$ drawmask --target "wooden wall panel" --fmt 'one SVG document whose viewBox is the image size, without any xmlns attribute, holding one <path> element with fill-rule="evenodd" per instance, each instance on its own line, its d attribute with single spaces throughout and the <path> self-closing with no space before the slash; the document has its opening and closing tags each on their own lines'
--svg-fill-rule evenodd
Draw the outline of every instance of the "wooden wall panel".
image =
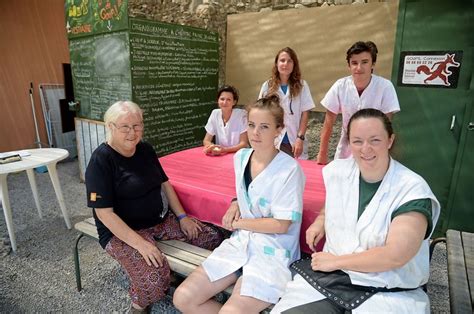
<svg viewBox="0 0 474 314">
<path fill-rule="evenodd" d="M 379 51 L 375 73 L 389 79 L 391 74 L 395 35 L 398 12 L 398 1 L 357 5 L 344 5 L 293 10 L 284 10 L 265 13 L 251 13 L 228 15 L 227 33 L 226 83 L 234 85 L 240 90 L 240 104 L 255 100 L 264 81 L 270 78 L 271 71 L 276 53 L 283 47 L 289 46 L 295 50 L 298 56 L 303 77 L 308 82 L 317 110 L 323 110 L 320 101 L 336 79 L 349 75 L 346 59 L 346 51 L 354 42 L 372 40 L 377 44 Z"/>
<path fill-rule="evenodd" d="M 65 28 L 64 7 L 64 0 L 20 0 L 10 1 L 0 0 L 0 152 L 34 147 L 34 143 L 36 139 L 32 111 L 29 96 L 30 81 L 34 87 L 34 99 L 39 129 L 42 142 L 47 143 L 47 139 L 40 99 L 38 84 L 43 83 L 63 83 L 62 63 L 69 63 L 69 55 Z"/>
</svg>

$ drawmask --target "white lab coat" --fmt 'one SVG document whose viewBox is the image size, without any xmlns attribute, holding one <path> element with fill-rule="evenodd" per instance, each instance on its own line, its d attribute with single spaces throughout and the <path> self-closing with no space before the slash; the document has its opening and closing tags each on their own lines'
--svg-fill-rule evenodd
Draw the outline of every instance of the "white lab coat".
<svg viewBox="0 0 474 314">
<path fill-rule="evenodd" d="M 376 193 L 358 220 L 359 169 L 353 158 L 341 160 L 335 160 L 323 169 L 323 175 L 326 188 L 325 222 L 326 240 L 323 251 L 337 255 L 341 255 L 362 252 L 374 247 L 384 246 L 390 226 L 392 213 L 402 205 L 410 200 L 431 198 L 432 208 L 433 229 L 436 224 L 440 211 L 439 203 L 422 177 L 392 159 L 388 170 Z M 417 254 L 404 266 L 390 271 L 374 273 L 366 273 L 351 271 L 345 271 L 350 277 L 353 284 L 369 286 L 392 288 L 396 287 L 405 288 L 414 288 L 422 286 L 428 281 L 429 273 L 429 239 L 425 239 L 422 244 Z M 377 293 L 353 311 L 353 313 L 373 312 L 378 313 L 429 313 L 430 309 L 428 295 L 420 288 L 415 290 L 397 292 Z M 307 283 L 300 275 L 296 275 L 293 281 L 289 283 L 282 299 L 275 307 L 272 313 L 279 313 L 284 310 L 326 298 Z"/>
<path fill-rule="evenodd" d="M 239 230 L 234 231 L 231 237 L 223 242 L 202 264 L 211 282 L 222 278 L 242 268 L 243 272 L 241 295 L 250 296 L 271 303 L 276 303 L 283 293 L 287 282 L 292 279 L 288 266 L 292 262 L 300 257 L 299 238 L 303 205 L 303 193 L 305 182 L 305 177 L 298 163 L 287 154 L 280 151 L 271 162 L 251 183 L 247 193 L 244 180 L 244 170 L 253 151 L 252 149 L 241 149 L 234 155 L 234 164 L 238 202 L 242 218 L 273 218 L 293 221 L 286 234 L 268 234 Z"/>
<path fill-rule="evenodd" d="M 234 108 L 232 112 L 231 116 L 228 122 L 224 126 L 224 122 L 222 118 L 222 109 L 214 109 L 211 114 L 205 127 L 207 133 L 215 136 L 215 143 L 225 147 L 229 147 L 237 145 L 240 141 L 240 135 L 247 131 L 247 115 L 246 111 L 242 109 Z"/>
<path fill-rule="evenodd" d="M 349 148 L 347 137 L 347 126 L 352 115 L 360 109 L 371 108 L 378 109 L 385 113 L 397 112 L 400 111 L 400 107 L 394 86 L 390 81 L 382 77 L 373 74 L 369 84 L 360 96 L 357 91 L 352 76 L 347 76 L 336 81 L 329 90 L 321 101 L 321 104 L 328 110 L 336 114 L 342 114 L 342 123 L 341 136 L 335 154 L 334 159 L 343 159 L 351 156 L 351 152 Z"/>
<path fill-rule="evenodd" d="M 277 140 L 277 147 L 279 148 L 285 134 L 287 133 L 291 145 L 293 146 L 297 138 L 299 128 L 301 119 L 301 114 L 314 108 L 315 106 L 309 87 L 306 81 L 302 80 L 302 89 L 299 95 L 295 97 L 290 97 L 290 86 L 288 85 L 287 93 L 285 95 L 280 87 L 278 90 L 278 95 L 280 98 L 280 103 L 284 110 L 284 118 L 285 128 L 283 128 L 281 133 Z M 262 86 L 258 98 L 266 96 L 269 86 L 269 81 L 265 81 Z M 303 151 L 299 159 L 308 159 L 308 140 L 305 139 L 303 147 Z M 289 107 L 291 102 L 291 108 Z"/>
</svg>

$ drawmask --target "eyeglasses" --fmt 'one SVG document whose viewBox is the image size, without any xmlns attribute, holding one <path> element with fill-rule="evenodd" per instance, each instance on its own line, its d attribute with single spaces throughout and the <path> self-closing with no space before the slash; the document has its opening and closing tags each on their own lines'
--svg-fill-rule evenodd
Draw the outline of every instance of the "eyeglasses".
<svg viewBox="0 0 474 314">
<path fill-rule="evenodd" d="M 144 124 L 142 123 L 131 126 L 127 125 L 118 126 L 114 123 L 112 121 L 112 123 L 119 132 L 124 133 L 129 133 L 131 130 L 132 129 L 136 132 L 140 132 L 144 130 Z"/>
</svg>

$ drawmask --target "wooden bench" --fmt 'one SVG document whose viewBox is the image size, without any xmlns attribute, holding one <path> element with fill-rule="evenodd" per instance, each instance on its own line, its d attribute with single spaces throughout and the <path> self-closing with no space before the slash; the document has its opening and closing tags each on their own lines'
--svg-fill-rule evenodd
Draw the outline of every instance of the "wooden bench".
<svg viewBox="0 0 474 314">
<path fill-rule="evenodd" d="M 157 241 L 158 248 L 166 255 L 171 271 L 182 277 L 186 277 L 210 255 L 211 251 L 177 240 L 171 240 L 167 241 Z M 85 236 L 94 239 L 98 241 L 98 235 L 95 224 L 94 218 L 91 217 L 75 224 L 75 229 L 80 232 L 76 240 L 73 253 L 75 266 L 76 282 L 78 291 L 82 290 L 78 244 L 81 239 Z M 229 295 L 232 293 L 233 285 L 224 291 Z"/>
<path fill-rule="evenodd" d="M 438 242 L 446 242 L 447 249 L 448 271 L 448 276 L 451 313 L 472 313 L 474 310 L 474 306 L 473 302 L 474 298 L 474 233 L 463 232 L 455 230 L 448 230 L 446 234 L 446 238 L 437 238 L 431 243 L 430 250 L 430 255 Z"/>
</svg>

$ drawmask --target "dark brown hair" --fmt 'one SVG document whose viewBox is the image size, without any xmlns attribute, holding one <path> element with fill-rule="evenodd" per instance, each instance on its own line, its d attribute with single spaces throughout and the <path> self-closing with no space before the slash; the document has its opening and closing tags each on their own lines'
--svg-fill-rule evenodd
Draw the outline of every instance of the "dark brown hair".
<svg viewBox="0 0 474 314">
<path fill-rule="evenodd" d="M 286 47 L 277 52 L 275 57 L 274 64 L 272 70 L 272 76 L 269 82 L 269 87 L 267 95 L 276 94 L 280 86 L 281 81 L 278 70 L 278 60 L 281 53 L 286 52 L 290 57 L 293 61 L 293 70 L 289 77 L 288 84 L 290 88 L 290 96 L 295 97 L 299 95 L 301 91 L 302 87 L 301 78 L 301 73 L 298 58 L 295 51 L 291 47 Z"/>
<path fill-rule="evenodd" d="M 224 92 L 227 92 L 232 93 L 234 101 L 237 103 L 239 98 L 239 94 L 237 89 L 233 86 L 229 85 L 223 85 L 218 91 L 217 95 L 217 99 L 219 99 L 220 95 Z"/>
<path fill-rule="evenodd" d="M 364 41 L 359 41 L 355 43 L 347 50 L 346 55 L 346 59 L 349 65 L 350 59 L 354 54 L 359 54 L 363 52 L 369 52 L 371 55 L 372 61 L 375 65 L 376 62 L 378 50 L 376 44 L 371 41 L 362 42 Z"/>
<path fill-rule="evenodd" d="M 350 134 L 351 126 L 352 122 L 358 119 L 363 118 L 374 118 L 379 119 L 382 123 L 386 132 L 387 132 L 389 138 L 390 137 L 391 137 L 393 133 L 393 129 L 392 124 L 389 118 L 381 111 L 377 109 L 369 108 L 365 108 L 367 109 L 362 109 L 353 114 L 349 121 L 347 128 L 347 137 L 348 141 L 350 138 Z"/>
</svg>

